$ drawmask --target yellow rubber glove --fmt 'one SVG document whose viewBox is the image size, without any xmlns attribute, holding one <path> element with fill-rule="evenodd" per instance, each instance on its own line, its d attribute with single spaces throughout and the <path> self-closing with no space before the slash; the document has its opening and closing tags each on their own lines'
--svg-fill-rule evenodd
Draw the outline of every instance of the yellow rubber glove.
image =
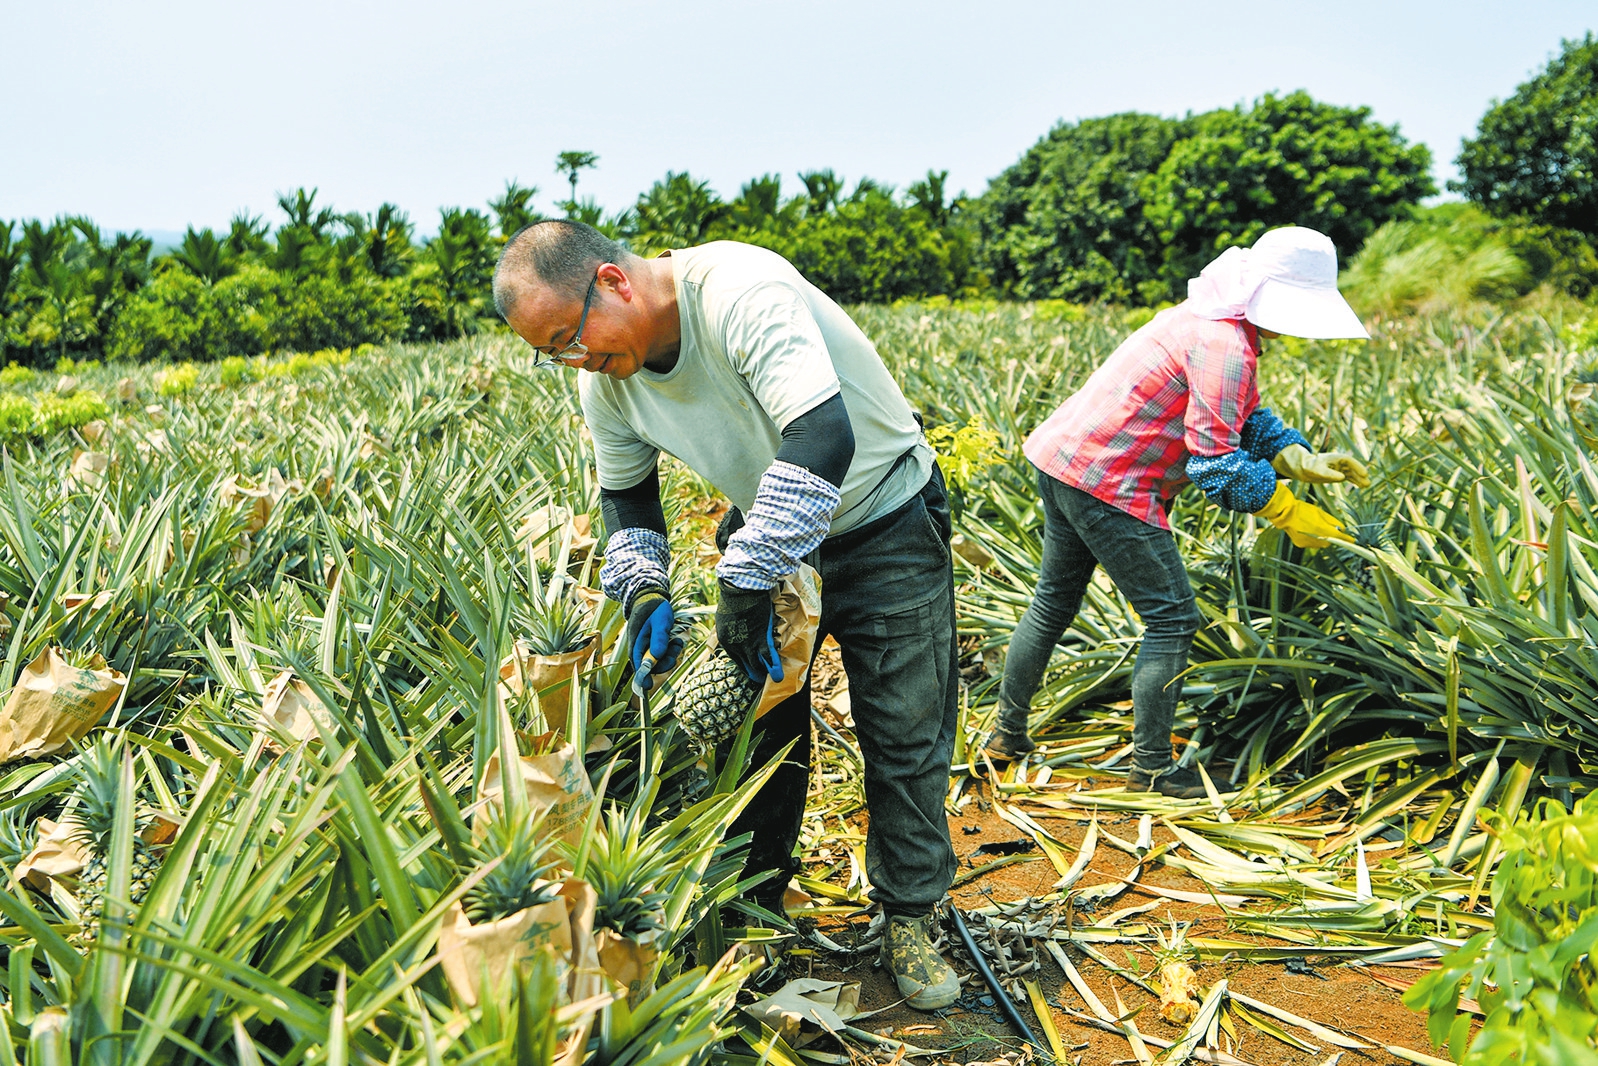
<svg viewBox="0 0 1598 1066">
<path fill-rule="evenodd" d="M 1333 540 L 1352 543 L 1354 538 L 1344 531 L 1340 523 L 1329 513 L 1310 503 L 1296 499 L 1285 483 L 1279 483 L 1268 505 L 1254 513 L 1284 531 L 1294 544 L 1302 548 L 1324 548 Z"/>
<path fill-rule="evenodd" d="M 1366 468 L 1362 463 L 1347 453 L 1313 453 L 1302 445 L 1290 444 L 1281 450 L 1272 461 L 1273 468 L 1284 477 L 1312 483 L 1326 483 L 1348 481 L 1360 488 L 1369 487 L 1370 481 Z"/>
</svg>

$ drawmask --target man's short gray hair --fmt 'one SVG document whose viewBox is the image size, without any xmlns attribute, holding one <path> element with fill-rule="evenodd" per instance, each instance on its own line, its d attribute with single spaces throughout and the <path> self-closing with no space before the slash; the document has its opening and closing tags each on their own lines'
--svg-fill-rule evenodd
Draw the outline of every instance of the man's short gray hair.
<svg viewBox="0 0 1598 1066">
<path fill-rule="evenodd" d="M 501 254 L 493 276 L 493 293 L 496 311 L 506 319 L 523 293 L 531 286 L 540 285 L 560 294 L 580 301 L 599 266 L 608 263 L 621 264 L 632 255 L 623 245 L 583 222 L 562 219 L 538 221 L 521 228 L 508 241 Z"/>
</svg>

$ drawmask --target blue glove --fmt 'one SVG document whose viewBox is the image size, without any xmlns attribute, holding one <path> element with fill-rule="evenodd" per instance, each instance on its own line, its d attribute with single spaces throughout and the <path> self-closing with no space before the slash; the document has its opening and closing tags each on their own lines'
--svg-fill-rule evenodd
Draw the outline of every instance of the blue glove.
<svg viewBox="0 0 1598 1066">
<path fill-rule="evenodd" d="M 716 614 L 716 627 L 719 644 L 731 659 L 741 667 L 752 680 L 762 683 L 768 678 L 779 683 L 785 676 L 777 650 L 775 636 L 775 616 L 771 590 L 748 590 L 736 587 L 723 580 L 719 582 L 720 596 Z"/>
<path fill-rule="evenodd" d="M 628 620 L 626 634 L 631 662 L 635 671 L 642 671 L 645 652 L 653 656 L 654 662 L 648 676 L 638 682 L 643 690 L 653 687 L 652 677 L 657 674 L 663 676 L 672 670 L 684 646 L 683 638 L 673 635 L 674 611 L 665 595 L 657 591 L 647 591 L 636 595 Z"/>
</svg>

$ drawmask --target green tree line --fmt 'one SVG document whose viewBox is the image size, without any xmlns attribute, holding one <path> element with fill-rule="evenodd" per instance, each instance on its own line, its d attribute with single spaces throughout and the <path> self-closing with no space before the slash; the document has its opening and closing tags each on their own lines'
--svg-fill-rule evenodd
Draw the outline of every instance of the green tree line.
<svg viewBox="0 0 1598 1066">
<path fill-rule="evenodd" d="M 1436 296 L 1441 277 L 1450 296 L 1513 297 L 1545 283 L 1581 299 L 1598 287 L 1598 40 L 1572 40 L 1508 100 L 1494 101 L 1458 157 L 1465 203 L 1419 208 L 1435 192 L 1429 151 L 1360 109 L 1322 103 L 1302 91 L 1179 118 L 1127 113 L 1057 125 L 973 198 L 947 188 L 947 171 L 931 171 L 902 190 L 862 177 L 851 185 L 829 168 L 801 173 L 790 187 L 775 173 L 753 178 L 729 199 L 687 172 L 670 172 L 619 213 L 578 195 L 580 176 L 600 163 L 594 152 L 562 151 L 554 169 L 570 185 L 560 213 L 592 223 L 644 254 L 719 239 L 743 240 L 777 250 L 839 301 L 872 303 L 940 295 L 1154 304 L 1181 297 L 1186 279 L 1220 250 L 1288 222 L 1330 233 L 1372 309 L 1396 311 Z M 224 232 L 189 228 L 179 246 L 160 256 L 139 232 L 107 234 L 79 215 L 0 223 L 0 360 L 36 364 L 84 358 L 205 360 L 403 340 L 438 340 L 496 327 L 488 295 L 492 266 L 505 239 L 541 216 L 532 203 L 537 190 L 511 181 L 485 208 L 443 208 L 435 235 L 419 240 L 407 214 L 389 203 L 368 214 L 337 211 L 304 187 L 278 197 L 276 222 L 241 212 Z"/>
</svg>

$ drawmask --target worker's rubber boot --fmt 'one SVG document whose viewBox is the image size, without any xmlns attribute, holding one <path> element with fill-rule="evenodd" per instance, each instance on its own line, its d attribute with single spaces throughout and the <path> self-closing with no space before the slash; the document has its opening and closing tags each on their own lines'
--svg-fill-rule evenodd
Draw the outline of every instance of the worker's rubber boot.
<svg viewBox="0 0 1598 1066">
<path fill-rule="evenodd" d="M 1201 777 L 1195 770 L 1179 766 L 1173 762 L 1161 769 L 1149 770 L 1134 761 L 1128 776 L 1127 791 L 1138 792 L 1154 792 L 1167 797 L 1184 799 L 1205 798 L 1208 794 Z"/>
<path fill-rule="evenodd" d="M 959 980 L 952 968 L 936 949 L 935 917 L 930 913 L 920 917 L 889 915 L 885 920 L 880 956 L 881 963 L 891 974 L 909 1006 L 922 1011 L 931 1011 L 949 1006 L 958 998 L 960 990 Z"/>
<path fill-rule="evenodd" d="M 1037 746 L 1028 734 L 1028 711 L 1024 708 L 1012 707 L 1001 699 L 999 706 L 999 721 L 984 743 L 983 750 L 994 763 L 1006 763 L 1016 760 L 1033 751 Z"/>
</svg>

